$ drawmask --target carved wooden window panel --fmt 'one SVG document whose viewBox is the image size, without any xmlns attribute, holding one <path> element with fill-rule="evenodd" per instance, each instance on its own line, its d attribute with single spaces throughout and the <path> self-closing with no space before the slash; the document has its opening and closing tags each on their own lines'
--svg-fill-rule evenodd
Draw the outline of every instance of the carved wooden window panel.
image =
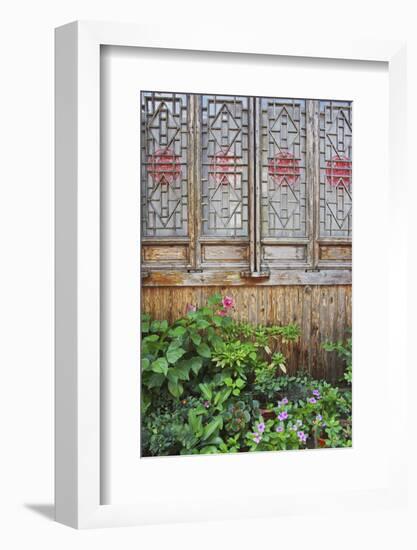
<svg viewBox="0 0 417 550">
<path fill-rule="evenodd" d="M 349 269 L 351 260 L 352 135 L 351 102 L 281 98 L 262 98 L 220 95 L 141 92 L 141 127 L 142 267 L 146 272 L 177 271 L 193 274 L 218 272 L 222 270 L 241 279 L 262 278 L 275 271 L 314 272 L 329 269 Z"/>
</svg>

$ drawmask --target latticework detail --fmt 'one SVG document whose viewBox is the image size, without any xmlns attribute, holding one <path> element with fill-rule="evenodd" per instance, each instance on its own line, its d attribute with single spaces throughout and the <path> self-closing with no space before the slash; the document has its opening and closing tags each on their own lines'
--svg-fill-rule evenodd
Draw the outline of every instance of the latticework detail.
<svg viewBox="0 0 417 550">
<path fill-rule="evenodd" d="M 350 237 L 352 233 L 352 140 L 351 103 L 334 101 L 320 101 L 320 237 Z"/>
<path fill-rule="evenodd" d="M 261 205 L 262 237 L 304 237 L 306 233 L 306 209 L 307 195 L 305 166 L 306 162 L 306 117 L 304 100 L 275 99 L 263 98 L 261 102 L 262 170 L 262 200 Z"/>
<path fill-rule="evenodd" d="M 187 236 L 188 228 L 187 156 L 188 148 L 188 97 L 183 94 L 156 93 L 144 92 L 142 96 L 142 227 L 144 236 Z"/>
</svg>

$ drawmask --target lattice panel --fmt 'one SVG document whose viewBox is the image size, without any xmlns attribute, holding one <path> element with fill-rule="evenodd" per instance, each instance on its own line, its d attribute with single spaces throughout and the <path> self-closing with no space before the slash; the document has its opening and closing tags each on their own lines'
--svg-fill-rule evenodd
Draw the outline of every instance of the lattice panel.
<svg viewBox="0 0 417 550">
<path fill-rule="evenodd" d="M 261 198 L 261 232 L 263 237 L 281 238 L 306 237 L 307 186 L 306 179 L 306 100 L 261 98 L 261 105 Z"/>
<path fill-rule="evenodd" d="M 141 117 L 142 133 L 142 168 L 141 179 L 142 201 L 142 233 L 144 237 L 161 236 L 186 236 L 188 232 L 188 185 L 187 176 L 188 138 L 188 96 L 183 94 L 143 92 L 141 97 L 142 103 Z"/>
<path fill-rule="evenodd" d="M 227 236 L 244 237 L 248 236 L 249 186 L 248 182 L 249 166 L 249 99 L 244 97 L 224 96 L 201 96 L 202 151 L 202 172 L 201 176 L 202 186 L 201 192 L 202 198 L 202 234 L 206 236 L 214 236 L 223 237 Z"/>
<path fill-rule="evenodd" d="M 335 101 L 320 101 L 320 194 L 319 198 L 320 204 L 320 237 L 335 237 L 350 238 L 352 234 L 352 136 L 351 103 Z"/>
</svg>

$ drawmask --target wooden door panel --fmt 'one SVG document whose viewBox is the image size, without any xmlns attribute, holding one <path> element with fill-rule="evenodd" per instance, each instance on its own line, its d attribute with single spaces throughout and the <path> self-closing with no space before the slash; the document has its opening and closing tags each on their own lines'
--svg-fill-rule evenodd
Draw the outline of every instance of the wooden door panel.
<svg viewBox="0 0 417 550">
<path fill-rule="evenodd" d="M 187 278 L 179 275 L 219 271 L 233 275 L 234 282 L 264 284 L 269 275 L 273 281 L 305 280 L 305 273 L 336 268 L 349 269 L 351 262 L 352 201 L 351 162 L 352 148 L 351 103 L 337 101 L 184 94 L 157 92 L 142 92 L 141 136 L 142 266 L 147 274 L 170 270 L 178 273 L 171 278 L 178 285 Z M 144 284 L 160 279 L 147 277 Z M 285 269 L 291 270 L 292 275 L 285 276 Z"/>
<path fill-rule="evenodd" d="M 318 237 L 327 239 L 336 238 L 349 240 L 352 235 L 352 111 L 351 102 L 329 101 L 320 101 L 320 134 L 319 138 L 320 156 L 320 183 L 318 187 L 319 217 L 320 224 L 318 233 Z"/>
<path fill-rule="evenodd" d="M 201 219 L 197 227 L 198 268 L 217 268 L 221 269 L 226 267 L 248 269 L 250 261 L 250 244 L 253 221 L 251 213 L 253 209 L 253 100 L 249 97 L 204 95 L 198 99 L 199 125 L 200 130 L 196 136 L 201 168 L 197 180 L 199 179 L 197 214 Z"/>
<path fill-rule="evenodd" d="M 287 267 L 307 267 L 309 260 L 309 248 L 305 241 L 308 240 L 309 234 L 310 188 L 307 169 L 307 100 L 267 98 L 260 98 L 257 103 L 259 112 L 258 122 L 260 126 L 259 134 L 260 180 L 260 195 L 258 199 L 260 203 L 260 230 L 259 241 L 261 270 L 280 269 Z"/>
</svg>

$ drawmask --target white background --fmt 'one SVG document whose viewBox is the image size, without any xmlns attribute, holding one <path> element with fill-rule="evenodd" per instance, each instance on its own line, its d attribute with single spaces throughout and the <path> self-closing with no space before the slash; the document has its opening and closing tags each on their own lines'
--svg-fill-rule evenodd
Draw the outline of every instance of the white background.
<svg viewBox="0 0 417 550">
<path fill-rule="evenodd" d="M 0 545 L 4 548 L 105 548 L 222 548 L 254 548 L 286 546 L 292 548 L 350 548 L 354 545 L 384 548 L 415 548 L 412 518 L 417 512 L 396 511 L 340 516 L 309 516 L 204 525 L 184 525 L 77 532 L 51 522 L 45 515 L 51 515 L 53 490 L 53 28 L 70 20 L 81 19 L 173 23 L 182 33 L 192 24 L 209 23 L 215 36 L 217 18 L 232 19 L 235 26 L 252 24 L 258 33 L 275 23 L 280 32 L 323 34 L 331 39 L 337 33 L 339 40 L 362 37 L 382 37 L 407 38 L 409 42 L 409 181 L 415 182 L 414 162 L 416 148 L 417 46 L 412 2 L 363 1 L 338 4 L 333 1 L 257 2 L 211 0 L 210 5 L 197 13 L 197 3 L 162 0 L 144 5 L 136 0 L 77 0 L 67 1 L 39 0 L 35 2 L 15 0 L 0 8 L 0 61 L 0 151 L 1 319 L 1 394 L 0 401 L 1 435 L 0 471 L 1 511 Z M 410 184 L 408 191 L 409 200 L 403 203 L 404 215 L 415 219 L 416 189 Z M 413 259 L 409 246 L 409 291 L 410 311 L 415 301 Z M 392 394 L 387 404 L 387 414 L 396 415 L 395 368 L 392 364 Z M 415 450 L 415 407 L 409 410 L 410 452 Z M 415 374 L 410 360 L 410 399 L 417 387 Z M 415 340 L 410 314 L 405 334 L 411 344 Z M 375 346 L 384 346 L 389 336 L 382 334 Z M 394 435 L 387 435 L 385 444 L 396 443 Z M 381 296 L 381 315 L 384 315 L 384 300 Z M 415 244 L 416 229 L 410 224 Z"/>
</svg>

